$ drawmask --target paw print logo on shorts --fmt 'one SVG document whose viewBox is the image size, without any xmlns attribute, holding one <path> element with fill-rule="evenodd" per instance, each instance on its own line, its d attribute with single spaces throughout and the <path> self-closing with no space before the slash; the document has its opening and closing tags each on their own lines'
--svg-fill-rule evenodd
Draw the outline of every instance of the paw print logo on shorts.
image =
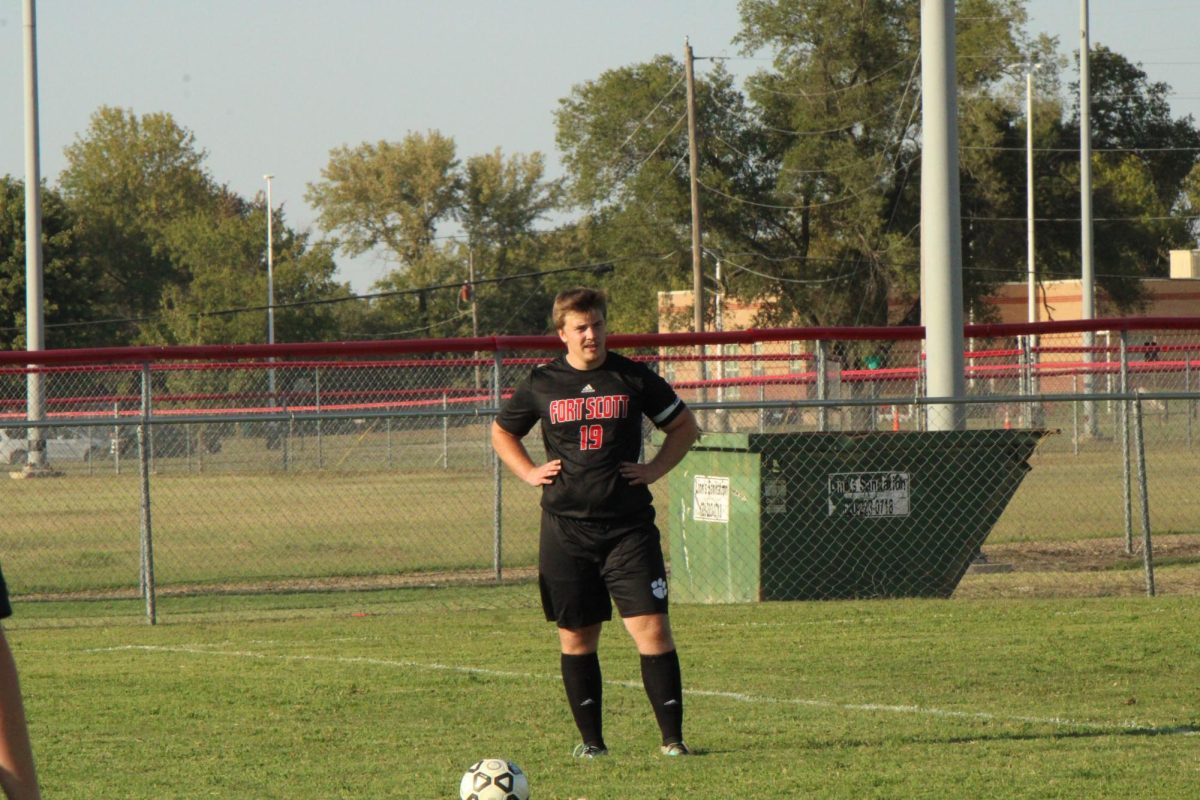
<svg viewBox="0 0 1200 800">
<path fill-rule="evenodd" d="M 658 578 L 651 582 L 651 590 L 653 595 L 658 599 L 664 599 L 667 595 L 667 584 L 663 578 Z"/>
</svg>

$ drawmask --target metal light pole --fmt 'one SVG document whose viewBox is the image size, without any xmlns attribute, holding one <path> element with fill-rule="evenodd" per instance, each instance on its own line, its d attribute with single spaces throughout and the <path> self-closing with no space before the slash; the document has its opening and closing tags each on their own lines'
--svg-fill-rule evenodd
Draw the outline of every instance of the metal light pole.
<svg viewBox="0 0 1200 800">
<path fill-rule="evenodd" d="M 25 185 L 26 284 L 26 350 L 31 352 L 44 350 L 43 301 L 43 270 L 41 232 L 39 130 L 37 92 L 36 21 L 34 0 L 25 0 L 23 8 L 24 47 Z M 37 365 L 32 365 L 27 377 L 27 421 L 38 422 L 45 418 L 45 392 L 42 375 Z M 26 474 L 41 472 L 46 466 L 45 434 L 41 427 L 28 427 Z"/>
<path fill-rule="evenodd" d="M 957 104 L 955 80 L 954 0 L 921 0 L 922 123 L 921 214 L 922 308 L 926 331 L 927 365 L 927 396 L 956 400 L 965 396 L 962 267 L 958 155 Z M 952 403 L 935 403 L 927 407 L 928 429 L 941 431 L 965 429 L 963 406 Z"/>
<path fill-rule="evenodd" d="M 1033 76 L 1041 64 L 1034 63 L 1027 66 L 1025 72 L 1026 84 L 1025 105 L 1027 130 L 1026 135 L 1027 223 L 1027 280 L 1028 284 L 1027 311 L 1027 322 L 1032 323 L 1038 321 L 1036 302 L 1035 235 L 1035 196 L 1033 142 Z"/>
<path fill-rule="evenodd" d="M 273 252 L 273 233 L 272 174 L 264 174 L 264 178 L 266 182 L 267 254 L 267 345 L 273 345 L 275 341 L 274 322 Z M 269 390 L 272 406 L 275 402 L 276 390 L 276 379 L 274 367 L 270 367 L 268 374 Z M 271 356 L 269 360 L 273 362 L 275 357 Z"/>
<path fill-rule="evenodd" d="M 1032 323 L 1038 322 L 1036 273 L 1035 260 L 1035 190 L 1033 144 L 1033 81 L 1034 75 L 1041 65 L 1037 62 L 1026 65 L 1025 73 L 1026 85 L 1025 92 L 1026 136 L 1027 222 L 1027 322 Z M 1030 399 L 1038 392 L 1036 372 L 1037 360 L 1036 350 L 1039 338 L 1031 332 L 1026 337 L 1027 383 L 1026 388 Z M 1033 424 L 1033 418 L 1038 413 L 1032 401 L 1028 408 L 1029 424 Z"/>
<path fill-rule="evenodd" d="M 1081 0 L 1080 9 L 1079 97 L 1080 111 L 1080 182 L 1081 226 L 1081 318 L 1087 320 L 1095 319 L 1095 314 L 1091 150 L 1090 73 L 1089 61 L 1090 44 L 1088 0 Z M 1087 366 L 1084 372 L 1084 417 L 1087 437 L 1095 438 L 1100 434 L 1095 402 L 1091 397 L 1094 392 L 1094 376 L 1090 365 L 1094 360 L 1095 332 L 1089 330 L 1083 334 L 1084 361 Z"/>
</svg>

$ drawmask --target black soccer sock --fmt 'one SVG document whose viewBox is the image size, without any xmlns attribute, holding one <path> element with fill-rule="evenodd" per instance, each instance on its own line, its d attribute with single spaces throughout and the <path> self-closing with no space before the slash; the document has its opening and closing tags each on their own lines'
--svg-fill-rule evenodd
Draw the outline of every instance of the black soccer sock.
<svg viewBox="0 0 1200 800">
<path fill-rule="evenodd" d="M 596 652 L 584 655 L 561 654 L 561 670 L 568 701 L 576 724 L 584 743 L 601 747 L 605 746 L 602 731 L 602 705 L 603 683 L 599 659 Z"/>
<path fill-rule="evenodd" d="M 682 741 L 683 705 L 680 664 L 677 651 L 673 650 L 659 655 L 641 655 L 640 659 L 643 684 L 654 711 L 662 735 L 663 745 Z"/>
</svg>

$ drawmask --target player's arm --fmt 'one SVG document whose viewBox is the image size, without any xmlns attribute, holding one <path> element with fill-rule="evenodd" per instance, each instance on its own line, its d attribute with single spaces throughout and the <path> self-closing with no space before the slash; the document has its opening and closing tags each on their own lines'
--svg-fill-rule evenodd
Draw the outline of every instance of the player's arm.
<svg viewBox="0 0 1200 800">
<path fill-rule="evenodd" d="M 539 466 L 533 462 L 519 437 L 507 431 L 494 421 L 491 430 L 492 445 L 501 461 L 520 479 L 534 487 L 552 483 L 561 470 L 561 460 L 555 459 Z"/>
<path fill-rule="evenodd" d="M 619 468 L 620 473 L 632 485 L 650 485 L 665 475 L 681 461 L 698 437 L 699 428 L 691 409 L 686 408 L 662 428 L 665 438 L 656 456 L 647 463 L 622 462 Z"/>
</svg>

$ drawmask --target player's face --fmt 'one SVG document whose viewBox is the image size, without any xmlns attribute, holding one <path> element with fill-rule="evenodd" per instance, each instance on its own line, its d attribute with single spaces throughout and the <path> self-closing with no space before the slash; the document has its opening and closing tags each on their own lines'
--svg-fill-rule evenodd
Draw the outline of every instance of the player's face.
<svg viewBox="0 0 1200 800">
<path fill-rule="evenodd" d="M 563 325 L 558 331 L 560 338 L 567 346 L 567 362 L 577 369 L 587 370 L 597 368 L 604 362 L 606 355 L 606 333 L 605 320 L 598 310 L 585 313 L 571 311 L 566 313 Z"/>
</svg>

